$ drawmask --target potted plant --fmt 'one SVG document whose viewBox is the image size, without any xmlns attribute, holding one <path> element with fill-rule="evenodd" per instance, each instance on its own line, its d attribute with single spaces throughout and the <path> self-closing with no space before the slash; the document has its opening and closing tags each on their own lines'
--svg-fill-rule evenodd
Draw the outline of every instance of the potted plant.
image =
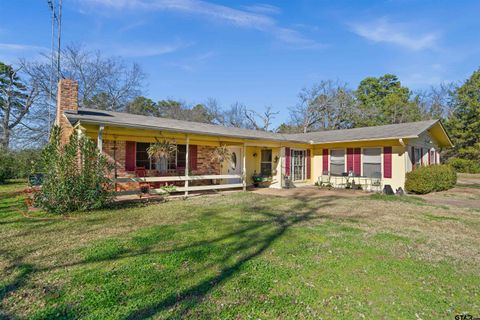
<svg viewBox="0 0 480 320">
<path fill-rule="evenodd" d="M 161 159 L 167 159 L 178 150 L 176 144 L 166 140 L 160 141 L 156 138 L 155 137 L 156 142 L 151 145 L 151 146 L 147 148 L 147 153 L 149 157 L 149 158 L 157 160 L 157 161 Z"/>
<path fill-rule="evenodd" d="M 231 159 L 232 155 L 232 154 L 226 145 L 222 145 L 213 149 L 211 156 L 211 162 L 214 163 L 218 163 L 220 166 L 220 174 L 223 170 L 223 163 L 226 161 Z M 216 179 L 212 181 L 215 185 L 217 183 Z"/>
</svg>

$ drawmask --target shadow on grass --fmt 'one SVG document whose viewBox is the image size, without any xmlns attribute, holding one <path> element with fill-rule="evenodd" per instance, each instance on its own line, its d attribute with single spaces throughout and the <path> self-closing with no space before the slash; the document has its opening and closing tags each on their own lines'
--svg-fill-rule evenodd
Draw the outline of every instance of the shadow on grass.
<svg viewBox="0 0 480 320">
<path fill-rule="evenodd" d="M 171 255 L 196 263 L 204 270 L 209 269 L 216 270 L 212 275 L 205 271 L 200 280 L 193 274 L 177 274 L 176 279 L 190 284 L 179 291 L 174 288 L 166 288 L 168 294 L 147 305 L 141 303 L 142 299 L 136 302 L 139 307 L 125 315 L 124 319 L 141 319 L 151 317 L 163 312 L 173 313 L 170 317 L 183 318 L 214 289 L 234 276 L 250 261 L 263 253 L 290 228 L 301 223 L 318 218 L 317 210 L 329 206 L 335 197 L 317 200 L 311 205 L 307 202 L 299 200 L 285 208 L 272 208 L 271 204 L 264 207 L 261 203 L 240 203 L 242 214 L 249 215 L 256 215 L 257 219 L 237 217 L 235 222 L 221 210 L 229 208 L 201 208 L 201 215 L 198 220 L 192 221 L 182 229 L 177 225 L 158 226 L 133 235 L 128 239 L 113 239 L 100 241 L 87 252 L 81 261 L 49 267 L 38 267 L 26 264 L 12 263 L 11 269 L 16 271 L 17 275 L 0 289 L 0 301 L 14 291 L 27 284 L 29 278 L 36 273 L 78 266 L 89 265 L 93 268 L 100 268 L 93 264 L 129 258 L 148 257 L 159 259 L 159 255 Z M 67 310 L 57 313 L 57 317 L 52 317 L 47 307 L 38 318 L 71 318 L 74 313 L 71 306 L 61 301 L 56 311 Z M 216 224 L 223 227 L 224 233 L 210 238 L 202 234 L 204 226 Z M 173 239 L 177 240 L 169 249 L 158 249 L 158 244 Z M 193 239 L 183 239 L 183 234 L 187 235 L 190 233 L 201 234 Z M 155 283 L 147 283 L 146 286 L 151 286 Z M 136 260 L 144 263 L 148 260 Z"/>
<path fill-rule="evenodd" d="M 222 242 L 228 239 L 240 239 L 234 245 L 226 246 L 223 257 L 213 262 L 216 267 L 220 267 L 220 271 L 215 275 L 206 278 L 196 284 L 185 289 L 178 293 L 173 293 L 157 302 L 128 314 L 124 319 L 142 319 L 152 317 L 163 311 L 175 309 L 175 314 L 170 316 L 181 318 L 187 315 L 190 310 L 200 303 L 209 292 L 229 279 L 239 272 L 245 264 L 263 253 L 291 227 L 300 223 L 314 219 L 314 214 L 318 208 L 307 208 L 305 204 L 300 204 L 286 211 L 279 210 L 274 212 L 269 208 L 258 206 L 253 207 L 254 211 L 264 217 L 261 222 L 257 221 L 233 232 L 208 241 L 200 241 L 184 247 L 178 247 L 173 250 L 178 251 L 199 247 L 217 242 Z M 319 207 L 329 205 L 327 200 Z"/>
</svg>

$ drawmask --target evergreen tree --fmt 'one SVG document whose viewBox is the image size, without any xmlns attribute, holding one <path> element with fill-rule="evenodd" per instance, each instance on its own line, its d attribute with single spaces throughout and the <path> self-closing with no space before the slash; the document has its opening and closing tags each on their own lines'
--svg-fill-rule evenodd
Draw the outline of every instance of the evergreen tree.
<svg viewBox="0 0 480 320">
<path fill-rule="evenodd" d="M 377 125 L 401 123 L 421 120 L 422 114 L 418 104 L 410 100 L 411 92 L 407 87 L 403 87 L 397 77 L 391 74 L 386 74 L 380 77 L 368 77 L 361 81 L 355 93 L 357 100 L 357 111 L 354 116 L 353 125 L 355 127 L 373 126 Z"/>
<path fill-rule="evenodd" d="M 447 127 L 454 143 L 454 152 L 458 157 L 480 161 L 480 68 L 472 74 L 472 76 L 468 79 L 456 90 L 454 98 L 454 108 L 451 116 L 447 122 Z"/>
</svg>

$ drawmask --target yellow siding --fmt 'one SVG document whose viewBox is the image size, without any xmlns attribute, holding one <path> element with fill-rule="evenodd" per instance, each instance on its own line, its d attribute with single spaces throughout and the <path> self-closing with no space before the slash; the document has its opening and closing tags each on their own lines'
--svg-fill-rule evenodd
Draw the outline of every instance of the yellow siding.
<svg viewBox="0 0 480 320">
<path fill-rule="evenodd" d="M 190 140 L 190 144 L 210 146 L 214 146 L 227 145 L 231 146 L 236 145 L 241 146 L 246 145 L 246 167 L 247 183 L 252 184 L 251 176 L 255 172 L 260 173 L 261 152 L 262 148 L 272 149 L 272 161 L 273 177 L 272 187 L 281 187 L 282 170 L 285 166 L 283 153 L 285 147 L 304 149 L 310 149 L 311 155 L 311 179 L 303 182 L 310 184 L 315 183 L 322 172 L 322 150 L 325 148 L 329 149 L 348 148 L 380 147 L 389 146 L 393 147 L 392 160 L 392 179 L 384 179 L 384 184 L 389 184 L 394 188 L 403 187 L 405 178 L 406 164 L 405 147 L 401 144 L 399 140 L 385 140 L 342 143 L 320 144 L 313 145 L 308 144 L 248 139 L 242 139 L 219 137 L 204 135 L 188 134 Z M 162 139 L 172 140 L 180 144 L 186 143 L 187 134 L 170 132 L 117 127 L 105 127 L 103 134 L 103 139 L 108 140 L 127 141 L 150 142 L 155 142 L 155 138 Z M 98 126 L 82 124 L 86 135 L 90 137 L 96 141 L 98 133 Z M 278 156 L 278 162 L 274 161 Z"/>
</svg>

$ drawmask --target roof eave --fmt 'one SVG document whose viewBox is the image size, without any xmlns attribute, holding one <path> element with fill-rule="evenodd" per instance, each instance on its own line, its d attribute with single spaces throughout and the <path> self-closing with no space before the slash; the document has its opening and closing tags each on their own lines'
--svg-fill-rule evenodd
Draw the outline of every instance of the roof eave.
<svg viewBox="0 0 480 320">
<path fill-rule="evenodd" d="M 83 119 L 73 118 L 74 122 L 71 122 L 72 124 L 80 122 L 84 124 L 101 125 L 106 125 L 114 127 L 124 127 L 151 130 L 163 131 L 179 133 L 186 133 L 202 135 L 209 136 L 234 138 L 248 140 L 268 140 L 287 143 L 309 144 L 311 142 L 307 141 L 293 140 L 274 138 L 267 138 L 255 137 L 240 135 L 227 135 L 223 134 L 207 133 L 193 130 L 183 129 L 175 129 L 158 126 L 138 125 L 124 123 L 120 123 L 108 121 L 87 120 Z"/>
</svg>

